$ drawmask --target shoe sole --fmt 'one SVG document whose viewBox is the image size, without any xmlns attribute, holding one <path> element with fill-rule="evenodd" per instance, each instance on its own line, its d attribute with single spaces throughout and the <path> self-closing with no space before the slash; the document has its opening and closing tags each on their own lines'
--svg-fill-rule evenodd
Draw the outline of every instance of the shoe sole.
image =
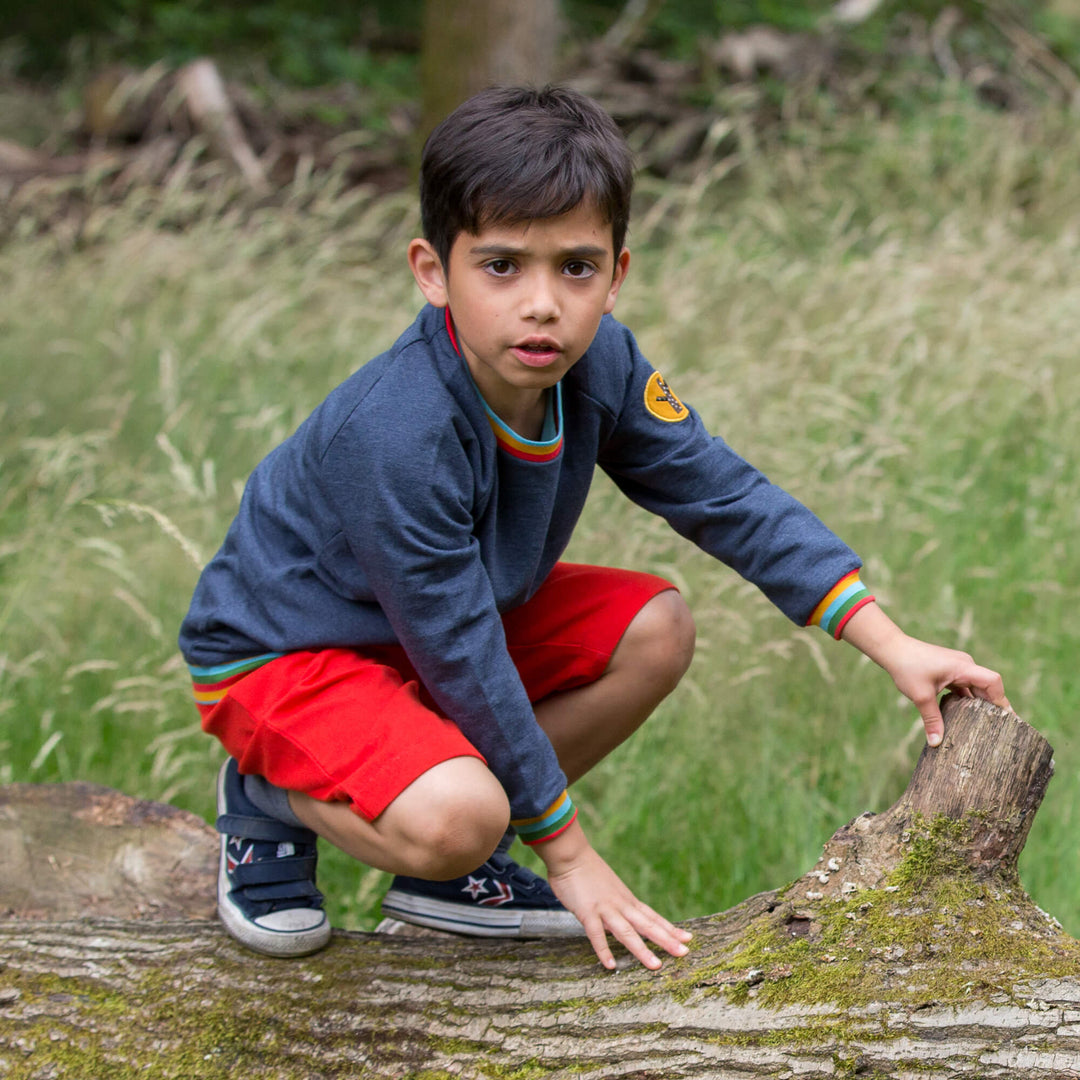
<svg viewBox="0 0 1080 1080">
<path fill-rule="evenodd" d="M 439 930 L 472 936 L 537 938 L 544 937 L 581 937 L 585 935 L 584 928 L 578 919 L 566 910 L 475 908 L 449 901 L 443 901 L 390 889 L 382 900 L 383 913 L 402 921 Z"/>
<path fill-rule="evenodd" d="M 324 912 L 322 922 L 313 928 L 291 931 L 280 931 L 260 926 L 252 922 L 231 902 L 226 870 L 228 836 L 220 833 L 220 848 L 217 884 L 217 909 L 219 917 L 229 935 L 246 947 L 256 952 L 273 957 L 286 958 L 308 955 L 322 949 L 330 939 L 332 929 Z M 219 771 L 217 785 L 217 807 L 219 816 L 227 812 L 224 787 L 228 760 Z"/>
</svg>

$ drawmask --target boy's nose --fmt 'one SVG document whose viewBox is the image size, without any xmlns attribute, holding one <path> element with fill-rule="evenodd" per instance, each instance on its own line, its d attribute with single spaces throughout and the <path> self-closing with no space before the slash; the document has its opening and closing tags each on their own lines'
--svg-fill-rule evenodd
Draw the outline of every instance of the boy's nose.
<svg viewBox="0 0 1080 1080">
<path fill-rule="evenodd" d="M 531 283 L 524 300 L 523 313 L 524 317 L 542 322 L 547 322 L 557 317 L 559 309 L 557 290 L 546 275 L 538 275 Z"/>
</svg>

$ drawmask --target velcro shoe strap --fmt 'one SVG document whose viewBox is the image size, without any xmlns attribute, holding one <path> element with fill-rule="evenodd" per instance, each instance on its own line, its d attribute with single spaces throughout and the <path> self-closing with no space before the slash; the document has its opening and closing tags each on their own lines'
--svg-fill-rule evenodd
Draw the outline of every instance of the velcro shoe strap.
<svg viewBox="0 0 1080 1080">
<path fill-rule="evenodd" d="M 311 844 L 317 840 L 314 832 L 305 828 L 298 828 L 268 817 L 258 817 L 234 814 L 224 814 L 217 818 L 215 827 L 217 831 L 226 835 L 255 840 Z"/>
<path fill-rule="evenodd" d="M 308 880 L 314 877 L 317 859 L 313 856 L 299 857 L 272 858 L 236 866 L 229 874 L 230 881 L 236 887 Z"/>
<path fill-rule="evenodd" d="M 319 901 L 306 906 L 320 906 L 324 897 L 311 881 L 296 881 L 290 882 L 250 887 L 244 890 L 244 898 L 253 901 L 306 900 Z"/>
</svg>

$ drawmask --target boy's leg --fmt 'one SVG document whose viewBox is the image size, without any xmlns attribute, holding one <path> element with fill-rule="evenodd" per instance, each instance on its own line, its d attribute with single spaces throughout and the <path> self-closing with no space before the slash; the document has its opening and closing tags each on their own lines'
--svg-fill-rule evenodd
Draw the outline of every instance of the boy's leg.
<svg viewBox="0 0 1080 1080">
<path fill-rule="evenodd" d="M 681 680 L 694 654 L 695 628 L 690 611 L 673 584 L 652 574 L 562 562 L 553 570 L 538 593 L 524 605 L 503 617 L 509 649 L 532 699 L 537 720 L 548 735 L 571 784 L 632 734 Z"/>
<path fill-rule="evenodd" d="M 573 689 L 553 693 L 535 705 L 535 716 L 549 737 L 570 784 L 582 776 L 633 733 L 678 684 L 688 668 L 694 653 L 695 627 L 691 613 L 678 591 L 670 589 L 655 594 L 636 614 L 619 641 L 605 670 L 595 681 Z"/>
<path fill-rule="evenodd" d="M 389 927 L 397 920 L 468 935 L 516 937 L 575 936 L 584 933 L 580 922 L 561 905 L 544 879 L 510 859 L 500 843 L 507 829 L 509 805 L 501 785 L 478 758 L 458 757 L 436 765 L 415 780 L 371 822 L 359 816 L 345 803 L 322 801 L 294 791 L 287 795 L 293 812 L 310 829 L 365 864 L 396 875 L 381 904 Z"/>
<path fill-rule="evenodd" d="M 330 932 L 315 883 L 317 833 L 365 863 L 392 873 L 452 878 L 480 865 L 494 850 L 507 826 L 510 811 L 504 790 L 456 726 L 431 711 L 397 669 L 345 649 L 279 657 L 232 682 L 216 702 L 202 707 L 204 729 L 219 737 L 231 756 L 220 774 L 218 828 L 223 842 L 219 875 L 219 913 L 231 935 L 253 949 L 275 955 L 300 955 L 325 945 Z"/>
<path fill-rule="evenodd" d="M 581 776 L 632 734 L 679 682 L 693 657 L 695 631 L 692 617 L 680 594 L 668 583 L 650 575 L 563 564 L 551 576 L 545 592 L 506 619 L 510 649 L 528 687 L 543 695 L 534 707 L 538 721 L 547 732 L 570 782 Z M 442 762 L 422 774 L 369 822 L 343 802 L 328 802 L 290 790 L 289 804 L 306 825 L 367 865 L 411 876 L 447 881 L 481 865 L 501 838 L 510 812 L 501 787 L 480 759 L 463 757 Z M 592 612 L 582 615 L 572 597 L 579 598 L 587 593 Z M 527 634 L 517 634 L 518 626 L 528 626 Z M 477 851 L 485 853 L 469 866 Z"/>
<path fill-rule="evenodd" d="M 410 784 L 372 821 L 367 821 L 344 802 L 326 802 L 294 790 L 287 798 L 295 814 L 305 825 L 365 865 L 396 874 L 447 880 L 462 876 L 482 864 L 495 849 L 507 826 L 510 811 L 503 788 L 478 757 L 457 757 L 435 765 Z"/>
</svg>

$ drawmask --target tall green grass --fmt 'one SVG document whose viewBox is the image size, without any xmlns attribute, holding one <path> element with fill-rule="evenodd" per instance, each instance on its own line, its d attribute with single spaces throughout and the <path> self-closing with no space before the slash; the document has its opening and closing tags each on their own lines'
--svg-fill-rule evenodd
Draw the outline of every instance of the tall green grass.
<svg viewBox="0 0 1080 1080">
<path fill-rule="evenodd" d="M 888 611 L 911 633 L 968 650 L 1003 673 L 1013 706 L 1055 744 L 1058 769 L 1020 865 L 1024 882 L 1040 904 L 1080 934 L 1080 879 L 1072 837 L 1080 821 L 1080 746 L 1076 745 L 1080 492 L 1080 366 L 1073 354 L 1080 337 L 1080 139 L 1064 117 L 996 118 L 955 102 L 919 119 L 806 131 L 768 152 L 743 143 L 693 188 L 643 186 L 632 269 L 618 312 L 671 383 L 735 447 L 804 500 L 865 556 L 866 578 Z M 134 192 L 121 207 L 98 206 L 73 229 L 12 228 L 0 255 L 0 781 L 90 780 L 211 815 L 218 745 L 200 733 L 173 639 L 200 566 L 221 539 L 248 471 L 339 380 L 396 336 L 419 304 L 402 253 L 417 224 L 413 199 L 302 190 L 280 210 L 251 212 L 178 181 L 162 193 Z M 684 684 L 637 736 L 577 786 L 583 821 L 598 846 L 644 899 L 676 918 L 716 911 L 804 872 L 834 829 L 864 810 L 883 810 L 902 790 L 923 742 L 917 715 L 880 671 L 849 648 L 787 623 L 757 592 L 627 502 L 601 477 L 569 555 L 669 573 L 684 590 L 699 621 L 698 656 Z M 339 924 L 371 926 L 383 878 L 327 850 L 322 877 Z"/>
</svg>

